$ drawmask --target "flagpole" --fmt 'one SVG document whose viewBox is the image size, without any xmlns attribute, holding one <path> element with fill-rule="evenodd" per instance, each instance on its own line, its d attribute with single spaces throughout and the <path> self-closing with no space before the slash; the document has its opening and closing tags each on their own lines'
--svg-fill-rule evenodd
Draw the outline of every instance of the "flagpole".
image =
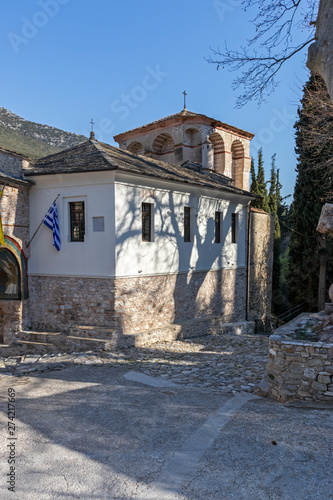
<svg viewBox="0 0 333 500">
<path fill-rule="evenodd" d="M 36 230 L 32 237 L 26 246 L 26 248 L 30 248 L 29 247 L 32 241 L 36 235 L 43 223 L 45 217 L 44 215 L 43 219 Z M 59 193 L 56 198 L 52 204 L 51 205 L 52 208 L 52 205 L 56 202 L 60 195 Z"/>
</svg>

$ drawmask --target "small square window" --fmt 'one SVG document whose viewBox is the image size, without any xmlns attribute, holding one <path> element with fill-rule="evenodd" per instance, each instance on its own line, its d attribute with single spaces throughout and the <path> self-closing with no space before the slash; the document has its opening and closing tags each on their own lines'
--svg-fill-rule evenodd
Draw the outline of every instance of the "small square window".
<svg viewBox="0 0 333 500">
<path fill-rule="evenodd" d="M 84 201 L 78 202 L 69 202 L 70 212 L 70 241 L 78 241 L 83 242 L 85 233 L 85 216 Z"/>
<path fill-rule="evenodd" d="M 104 217 L 94 217 L 92 218 L 93 226 L 93 232 L 103 232 L 105 231 L 104 222 Z"/>
</svg>

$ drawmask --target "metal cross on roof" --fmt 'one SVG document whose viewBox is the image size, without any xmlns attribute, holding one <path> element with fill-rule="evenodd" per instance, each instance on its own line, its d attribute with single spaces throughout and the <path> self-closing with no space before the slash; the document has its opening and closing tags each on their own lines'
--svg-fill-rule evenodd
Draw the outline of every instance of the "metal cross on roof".
<svg viewBox="0 0 333 500">
<path fill-rule="evenodd" d="M 93 121 L 93 117 L 89 123 L 91 124 L 91 131 L 93 131 L 93 125 L 96 123 Z"/>
<path fill-rule="evenodd" d="M 183 95 L 184 93 L 184 111 L 186 108 L 186 99 L 187 93 L 184 89 Z"/>
</svg>

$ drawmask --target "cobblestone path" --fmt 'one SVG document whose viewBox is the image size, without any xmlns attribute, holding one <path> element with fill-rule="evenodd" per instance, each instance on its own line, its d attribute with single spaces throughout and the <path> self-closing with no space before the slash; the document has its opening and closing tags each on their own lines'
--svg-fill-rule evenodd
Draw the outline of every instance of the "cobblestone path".
<svg viewBox="0 0 333 500">
<path fill-rule="evenodd" d="M 154 377 L 164 377 L 178 384 L 202 388 L 229 393 L 244 391 L 252 392 L 256 390 L 266 371 L 268 351 L 268 337 L 259 335 L 215 336 L 214 335 L 177 341 L 158 343 L 148 348 L 130 348 L 120 352 L 92 351 L 81 353 L 61 354 L 28 355 L 16 357 L 0 358 L 0 377 L 15 376 L 25 376 L 34 372 L 43 372 L 52 370 L 60 370 L 71 364 L 121 367 L 128 366 L 129 370 L 135 370 Z"/>
</svg>

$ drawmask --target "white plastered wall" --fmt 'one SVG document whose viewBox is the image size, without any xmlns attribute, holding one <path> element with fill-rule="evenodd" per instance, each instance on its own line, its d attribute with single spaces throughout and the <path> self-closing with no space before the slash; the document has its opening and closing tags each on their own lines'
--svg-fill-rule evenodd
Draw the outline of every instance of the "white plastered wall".
<svg viewBox="0 0 333 500">
<path fill-rule="evenodd" d="M 146 179 L 122 178 L 118 178 L 115 185 L 116 276 L 139 276 L 215 269 L 244 267 L 246 263 L 246 241 L 247 199 L 233 194 L 193 187 L 182 188 L 178 185 L 165 182 L 149 180 L 149 186 Z M 153 204 L 153 233 L 151 242 L 142 241 L 142 225 L 141 206 L 143 202 Z M 192 223 L 192 242 L 184 242 L 184 206 L 191 207 Z M 215 243 L 215 211 L 223 212 L 221 243 Z M 238 243 L 231 243 L 231 213 L 238 213 Z"/>
<path fill-rule="evenodd" d="M 87 276 L 114 276 L 115 272 L 114 245 L 115 240 L 114 219 L 114 172 L 87 172 L 71 174 L 35 176 L 32 179 L 36 185 L 30 190 L 30 230 L 32 236 L 57 195 L 61 194 L 57 201 L 57 206 L 61 243 L 61 250 L 57 251 L 53 245 L 53 238 L 52 231 L 43 224 L 31 244 L 31 255 L 28 265 L 28 273 L 34 275 Z M 84 242 L 70 242 L 69 208 L 68 204 L 72 201 L 85 201 L 85 231 Z M 93 232 L 92 217 L 104 217 L 104 232 Z"/>
</svg>

